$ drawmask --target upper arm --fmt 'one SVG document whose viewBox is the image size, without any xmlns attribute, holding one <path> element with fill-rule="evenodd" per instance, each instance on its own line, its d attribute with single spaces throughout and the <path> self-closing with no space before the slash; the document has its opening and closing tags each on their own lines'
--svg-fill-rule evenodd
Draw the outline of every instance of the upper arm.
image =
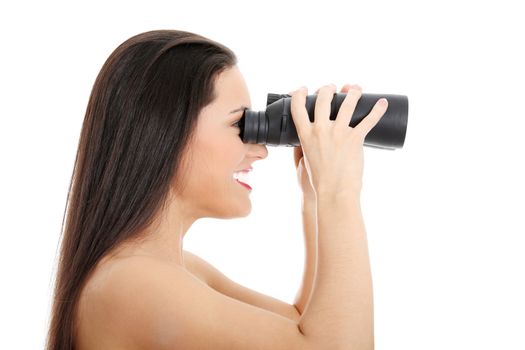
<svg viewBox="0 0 525 350">
<path fill-rule="evenodd" d="M 197 274 L 214 289 L 219 292 L 230 297 L 255 306 L 277 313 L 298 323 L 300 319 L 301 315 L 295 306 L 268 295 L 263 294 L 237 283 L 229 278 L 220 271 L 200 257 L 189 252 L 185 251 L 185 259 L 189 262 L 192 269 Z"/>
<path fill-rule="evenodd" d="M 270 349 L 274 350 L 307 349 L 311 348 L 303 334 L 299 330 L 298 323 L 285 317 L 226 296 L 210 288 L 182 268 L 173 267 L 150 259 L 144 258 L 133 262 L 120 269 L 115 268 L 102 289 L 106 303 L 112 310 L 107 312 L 108 318 L 103 322 L 108 322 L 116 329 L 121 330 L 121 337 L 134 338 L 135 342 L 149 349 L 171 349 L 180 348 L 189 350 L 196 349 Z"/>
</svg>

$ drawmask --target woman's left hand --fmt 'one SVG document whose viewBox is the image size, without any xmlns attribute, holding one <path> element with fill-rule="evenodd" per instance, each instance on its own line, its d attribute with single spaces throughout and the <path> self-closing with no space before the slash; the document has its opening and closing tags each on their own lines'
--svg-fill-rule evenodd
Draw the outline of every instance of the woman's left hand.
<svg viewBox="0 0 525 350">
<path fill-rule="evenodd" d="M 297 176 L 300 187 L 303 193 L 303 200 L 313 202 L 316 200 L 316 194 L 312 186 L 307 172 L 305 167 L 303 154 L 301 145 L 294 148 L 294 160 L 297 171 Z"/>
</svg>

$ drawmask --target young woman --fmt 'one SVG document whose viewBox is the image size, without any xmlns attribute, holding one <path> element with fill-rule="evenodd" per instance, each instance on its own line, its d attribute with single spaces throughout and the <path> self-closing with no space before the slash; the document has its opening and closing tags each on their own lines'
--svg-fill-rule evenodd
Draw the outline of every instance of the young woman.
<svg viewBox="0 0 525 350">
<path fill-rule="evenodd" d="M 373 349 L 372 287 L 365 231 L 359 203 L 363 163 L 362 149 L 364 138 L 385 112 L 387 106 L 379 103 L 355 129 L 347 126 L 361 93 L 359 86 L 345 85 L 341 91 L 348 94 L 335 121 L 328 120 L 330 103 L 336 88 L 331 84 L 318 89 L 314 123 L 309 121 L 305 106 L 306 88 L 292 92 L 292 114 L 302 146 L 294 150 L 299 182 L 304 193 L 303 212 L 308 253 L 312 256 L 296 303 L 291 305 L 236 284 L 200 258 L 183 250 L 183 237 L 193 222 L 203 217 L 232 218 L 248 216 L 251 209 L 249 189 L 236 179 L 239 172 L 250 171 L 253 163 L 268 156 L 265 145 L 243 143 L 236 124 L 250 105 L 249 93 L 233 52 L 221 44 L 196 34 L 177 30 L 159 30 L 139 34 L 125 41 L 108 58 L 97 77 L 87 107 L 69 192 L 47 346 L 47 350 L 70 349 L 231 349 Z"/>
</svg>

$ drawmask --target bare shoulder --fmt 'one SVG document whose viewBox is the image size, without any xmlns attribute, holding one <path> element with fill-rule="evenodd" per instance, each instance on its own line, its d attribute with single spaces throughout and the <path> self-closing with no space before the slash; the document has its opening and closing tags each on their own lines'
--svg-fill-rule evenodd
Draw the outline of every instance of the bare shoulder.
<svg viewBox="0 0 525 350">
<path fill-rule="evenodd" d="M 184 268 L 147 257 L 135 257 L 114 262 L 91 280 L 84 290 L 83 301 L 79 306 L 84 312 L 81 327 L 85 339 L 87 334 L 97 334 L 97 338 L 112 339 L 113 343 L 109 346 L 97 344 L 83 349 L 100 348 L 155 349 L 171 349 L 175 348 L 194 349 L 309 349 L 305 338 L 300 331 L 296 322 L 266 310 L 236 300 L 215 291 Z M 189 257 L 195 254 L 187 253 Z"/>
<path fill-rule="evenodd" d="M 210 285 L 213 274 L 216 270 L 212 265 L 202 258 L 195 254 L 184 250 L 183 252 L 184 262 L 185 268 L 196 277 L 200 280 L 209 285 Z"/>
<path fill-rule="evenodd" d="M 140 349 L 145 347 L 136 346 L 153 335 L 139 320 L 143 319 L 153 310 L 157 310 L 162 307 L 161 300 L 153 297 L 156 293 L 155 288 L 162 288 L 162 284 L 182 280 L 183 269 L 146 256 L 134 256 L 125 258 L 112 259 L 99 264 L 88 280 L 80 296 L 77 314 L 78 330 L 77 337 L 80 350 L 110 348 L 121 349 Z M 180 289 L 184 290 L 182 281 Z"/>
</svg>

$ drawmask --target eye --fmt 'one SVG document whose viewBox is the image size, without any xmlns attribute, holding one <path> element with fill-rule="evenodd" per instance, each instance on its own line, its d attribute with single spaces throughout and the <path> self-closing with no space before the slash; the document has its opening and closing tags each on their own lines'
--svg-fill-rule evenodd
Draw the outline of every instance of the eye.
<svg viewBox="0 0 525 350">
<path fill-rule="evenodd" d="M 238 120 L 233 124 L 231 125 L 234 127 L 239 128 L 239 124 L 238 126 L 240 120 Z"/>
</svg>

